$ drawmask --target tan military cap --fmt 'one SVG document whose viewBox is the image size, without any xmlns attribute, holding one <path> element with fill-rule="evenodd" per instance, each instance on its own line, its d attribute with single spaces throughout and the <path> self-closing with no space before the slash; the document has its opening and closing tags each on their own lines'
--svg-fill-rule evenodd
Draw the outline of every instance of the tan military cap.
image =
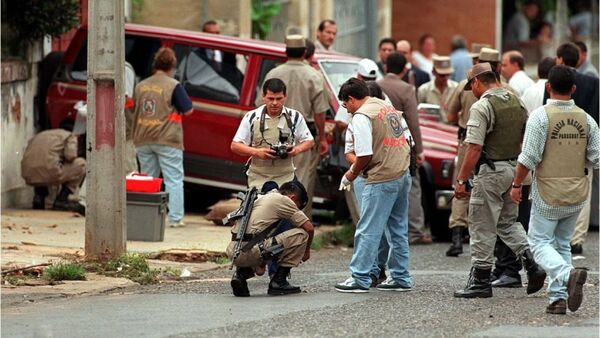
<svg viewBox="0 0 600 338">
<path fill-rule="evenodd" d="M 491 48 L 491 45 L 487 44 L 479 43 L 472 43 L 470 55 L 473 58 L 479 58 L 479 55 L 482 48 Z"/>
<path fill-rule="evenodd" d="M 306 46 L 305 40 L 303 36 L 301 35 L 287 35 L 285 39 L 285 43 L 287 48 L 305 48 Z"/>
<path fill-rule="evenodd" d="M 482 63 L 478 63 L 473 66 L 467 73 L 467 78 L 468 82 L 465 86 L 465 90 L 471 90 L 471 84 L 473 79 L 477 76 L 486 73 L 493 73 L 490 63 L 486 62 Z"/>
<path fill-rule="evenodd" d="M 439 74 L 445 75 L 454 73 L 454 70 L 451 64 L 450 58 L 445 56 L 435 56 L 437 57 L 433 57 L 433 62 L 435 71 Z"/>
<path fill-rule="evenodd" d="M 480 51 L 479 57 L 479 61 L 482 62 L 498 62 L 501 60 L 499 51 L 491 48 L 483 47 Z"/>
</svg>

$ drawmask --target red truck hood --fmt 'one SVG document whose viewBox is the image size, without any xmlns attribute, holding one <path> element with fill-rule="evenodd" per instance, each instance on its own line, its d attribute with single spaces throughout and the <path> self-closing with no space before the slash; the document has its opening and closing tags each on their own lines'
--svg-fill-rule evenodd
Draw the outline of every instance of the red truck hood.
<svg viewBox="0 0 600 338">
<path fill-rule="evenodd" d="M 447 152 L 452 154 L 452 158 L 457 152 L 458 143 L 457 136 L 457 127 L 444 124 L 437 122 L 422 120 L 420 124 L 423 146 L 426 151 L 428 149 Z"/>
</svg>

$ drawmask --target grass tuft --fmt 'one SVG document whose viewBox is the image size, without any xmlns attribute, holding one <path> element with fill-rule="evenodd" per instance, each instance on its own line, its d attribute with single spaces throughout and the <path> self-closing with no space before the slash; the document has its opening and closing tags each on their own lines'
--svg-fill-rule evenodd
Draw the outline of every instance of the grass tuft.
<svg viewBox="0 0 600 338">
<path fill-rule="evenodd" d="M 76 263 L 60 262 L 44 268 L 43 277 L 49 280 L 57 281 L 64 280 L 85 280 L 85 273 L 86 271 L 83 265 Z"/>
</svg>

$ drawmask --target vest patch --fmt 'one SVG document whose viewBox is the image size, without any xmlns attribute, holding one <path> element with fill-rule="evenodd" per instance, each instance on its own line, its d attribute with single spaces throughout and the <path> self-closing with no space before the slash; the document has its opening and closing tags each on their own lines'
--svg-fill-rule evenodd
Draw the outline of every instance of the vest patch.
<svg viewBox="0 0 600 338">
<path fill-rule="evenodd" d="M 143 102 L 143 115 L 147 117 L 153 116 L 156 114 L 156 110 L 157 104 L 156 100 L 152 98 L 145 98 Z"/>
<path fill-rule="evenodd" d="M 388 121 L 388 125 L 394 137 L 398 138 L 399 137 L 403 134 L 403 131 L 401 125 L 400 120 L 398 115 L 394 113 L 387 113 L 386 117 Z"/>
<path fill-rule="evenodd" d="M 568 118 L 570 119 L 563 119 L 557 122 L 552 128 L 550 139 L 557 140 L 567 140 L 586 139 L 586 133 L 584 127 L 577 120 Z"/>
</svg>

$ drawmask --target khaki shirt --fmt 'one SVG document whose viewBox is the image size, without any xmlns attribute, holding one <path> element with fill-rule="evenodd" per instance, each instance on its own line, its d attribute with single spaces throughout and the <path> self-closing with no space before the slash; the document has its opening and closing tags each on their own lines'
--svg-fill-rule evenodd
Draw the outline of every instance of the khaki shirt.
<svg viewBox="0 0 600 338">
<path fill-rule="evenodd" d="M 265 77 L 265 81 L 272 78 L 279 78 L 286 84 L 287 90 L 287 95 L 286 106 L 301 112 L 307 122 L 314 122 L 313 113 L 322 113 L 329 109 L 329 102 L 325 99 L 326 95 L 323 77 L 318 75 L 311 67 L 302 61 L 298 60 L 290 60 L 271 70 Z M 256 101 L 260 101 L 259 97 Z"/>
<path fill-rule="evenodd" d="M 292 225 L 296 227 L 301 227 L 309 219 L 302 211 L 298 209 L 295 203 L 288 197 L 276 192 L 272 192 L 265 195 L 259 195 L 254 203 L 248 226 L 246 230 L 246 234 L 254 234 L 260 232 L 279 220 L 285 219 L 289 220 Z M 239 222 L 238 220 L 232 229 L 232 233 L 237 233 L 239 229 Z"/>
<path fill-rule="evenodd" d="M 502 87 L 498 87 L 496 88 L 492 88 L 483 93 L 480 99 L 472 105 L 469 113 L 470 117 L 467 123 L 467 134 L 464 142 L 483 145 L 486 137 L 494 128 L 495 116 L 492 106 L 486 98 L 491 95 L 502 95 L 507 93 L 509 89 Z M 524 104 L 519 100 L 523 108 Z"/>
<path fill-rule="evenodd" d="M 30 140 L 25 150 L 21 164 L 22 175 L 27 184 L 33 185 L 38 184 L 48 184 L 57 181 L 63 172 L 63 164 L 73 162 L 77 156 L 77 137 L 69 131 L 62 129 L 51 129 L 39 133 Z"/>
<path fill-rule="evenodd" d="M 447 113 L 448 103 L 458 85 L 457 81 L 447 80 L 447 86 L 441 94 L 435 84 L 435 80 L 431 81 L 426 83 L 419 87 L 418 92 L 418 103 L 425 103 L 439 105 L 440 107 L 440 111 L 443 121 L 447 123 Z"/>
<path fill-rule="evenodd" d="M 465 90 L 464 88 L 468 80 L 464 80 L 459 82 L 453 93 L 448 100 L 447 113 L 454 113 L 458 114 L 458 123 L 459 127 L 463 128 L 467 128 L 467 123 L 469 119 L 469 112 L 472 105 L 478 100 L 470 90 Z"/>
</svg>

